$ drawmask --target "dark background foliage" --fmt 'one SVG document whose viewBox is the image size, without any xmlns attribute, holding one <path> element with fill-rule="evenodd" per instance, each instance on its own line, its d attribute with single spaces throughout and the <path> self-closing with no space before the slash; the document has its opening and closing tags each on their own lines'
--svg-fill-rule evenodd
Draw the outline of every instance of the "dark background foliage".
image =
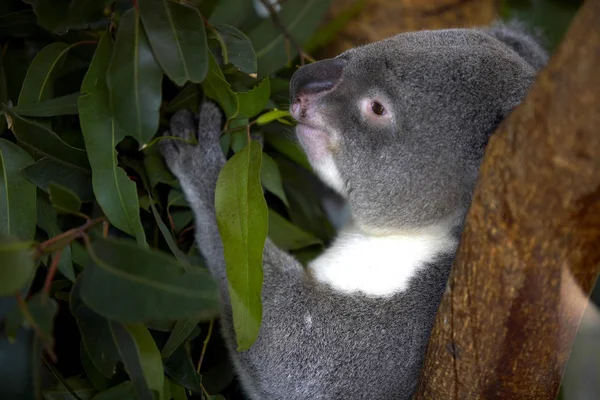
<svg viewBox="0 0 600 400">
<path fill-rule="evenodd" d="M 348 13 L 322 24 L 330 2 L 322 0 L 286 0 L 277 16 L 258 14 L 251 0 L 128 1 L 42 0 L 4 0 L 0 5 L 0 101 L 2 105 L 0 124 L 0 328 L 0 392 L 5 399 L 44 399 L 210 398 L 243 399 L 218 330 L 216 289 L 193 245 L 192 214 L 176 181 L 164 165 L 156 145 L 172 114 L 182 108 L 196 109 L 203 96 L 218 102 L 229 118 L 222 139 L 223 150 L 230 156 L 245 149 L 248 133 L 260 133 L 264 139 L 260 177 L 268 207 L 268 237 L 305 263 L 320 253 L 346 216 L 340 201 L 313 176 L 305 158 L 293 139 L 291 123 L 287 116 L 289 78 L 300 63 L 311 61 L 308 55 L 328 43 L 349 20 Z M 553 1 L 502 1 L 502 17 L 518 17 L 543 30 L 552 49 L 559 42 L 579 2 Z"/>
</svg>

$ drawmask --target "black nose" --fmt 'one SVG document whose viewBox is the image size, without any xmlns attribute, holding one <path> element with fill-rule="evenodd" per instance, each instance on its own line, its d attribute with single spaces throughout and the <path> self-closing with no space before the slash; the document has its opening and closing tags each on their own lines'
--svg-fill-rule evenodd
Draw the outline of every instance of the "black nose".
<svg viewBox="0 0 600 400">
<path fill-rule="evenodd" d="M 290 98 L 292 105 L 299 95 L 312 95 L 332 89 L 341 78 L 346 61 L 340 58 L 333 58 L 320 61 L 306 65 L 297 70 L 292 77 L 290 84 Z"/>
</svg>

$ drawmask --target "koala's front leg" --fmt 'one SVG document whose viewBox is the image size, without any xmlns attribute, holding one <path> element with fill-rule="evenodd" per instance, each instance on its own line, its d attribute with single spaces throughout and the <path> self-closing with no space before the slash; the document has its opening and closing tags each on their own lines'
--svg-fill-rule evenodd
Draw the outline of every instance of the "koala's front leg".
<svg viewBox="0 0 600 400">
<path fill-rule="evenodd" d="M 219 108 L 212 102 L 205 101 L 201 105 L 197 119 L 191 111 L 184 109 L 177 112 L 171 119 L 170 128 L 164 135 L 182 139 L 162 139 L 161 144 L 161 151 L 169 168 L 178 179 L 195 217 L 196 229 L 196 241 L 214 277 L 224 284 L 226 277 L 222 244 L 219 234 L 214 206 L 215 189 L 219 173 L 226 161 L 221 149 L 219 140 L 223 123 L 223 115 Z"/>
</svg>

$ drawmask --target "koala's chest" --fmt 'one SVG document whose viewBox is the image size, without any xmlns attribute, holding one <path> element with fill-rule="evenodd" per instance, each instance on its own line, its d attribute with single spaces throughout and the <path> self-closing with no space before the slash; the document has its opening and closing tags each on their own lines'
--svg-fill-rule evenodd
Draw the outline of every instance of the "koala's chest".
<svg viewBox="0 0 600 400">
<path fill-rule="evenodd" d="M 416 273 L 428 263 L 434 261 L 438 255 L 455 251 L 458 242 L 450 235 L 423 234 L 417 235 L 403 235 L 369 236 L 354 232 L 344 232 L 339 236 L 331 247 L 309 265 L 310 272 L 317 280 L 327 284 L 336 290 L 346 293 L 359 292 L 372 296 L 386 297 L 401 292 L 406 289 L 409 281 Z"/>
</svg>

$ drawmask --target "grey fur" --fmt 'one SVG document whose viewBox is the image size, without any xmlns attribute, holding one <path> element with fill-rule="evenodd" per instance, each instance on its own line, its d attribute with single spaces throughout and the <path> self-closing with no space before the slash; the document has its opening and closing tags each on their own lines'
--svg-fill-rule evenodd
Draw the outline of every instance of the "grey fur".
<svg viewBox="0 0 600 400">
<path fill-rule="evenodd" d="M 490 30 L 446 30 L 409 33 L 348 51 L 340 55 L 347 63 L 340 82 L 331 90 L 314 99 L 314 106 L 332 129 L 343 134 L 333 156 L 347 188 L 347 199 L 354 221 L 366 230 L 409 230 L 433 224 L 466 211 L 486 142 L 497 125 L 523 98 L 546 55 L 530 37 L 506 27 L 497 27 Z M 198 135 L 199 147 L 179 141 L 163 141 L 162 150 L 169 167 L 178 178 L 195 215 L 197 243 L 215 277 L 222 282 L 223 311 L 221 321 L 222 331 L 243 386 L 250 398 L 268 400 L 306 400 L 409 399 L 415 388 L 437 308 L 445 287 L 454 254 L 439 254 L 413 277 L 407 290 L 386 298 L 374 298 L 356 294 L 342 294 L 312 279 L 295 259 L 267 241 L 264 254 L 263 319 L 259 338 L 249 351 L 237 354 L 228 299 L 222 247 L 215 220 L 213 201 L 217 175 L 225 161 L 218 143 L 223 118 L 215 104 L 204 102 L 201 107 L 198 123 L 189 111 L 180 111 L 172 118 L 170 134 L 187 138 Z M 357 113 L 356 98 L 366 94 L 384 93 L 392 102 L 396 118 L 394 127 L 375 127 Z M 459 222 L 452 227 L 459 232 Z"/>
</svg>

